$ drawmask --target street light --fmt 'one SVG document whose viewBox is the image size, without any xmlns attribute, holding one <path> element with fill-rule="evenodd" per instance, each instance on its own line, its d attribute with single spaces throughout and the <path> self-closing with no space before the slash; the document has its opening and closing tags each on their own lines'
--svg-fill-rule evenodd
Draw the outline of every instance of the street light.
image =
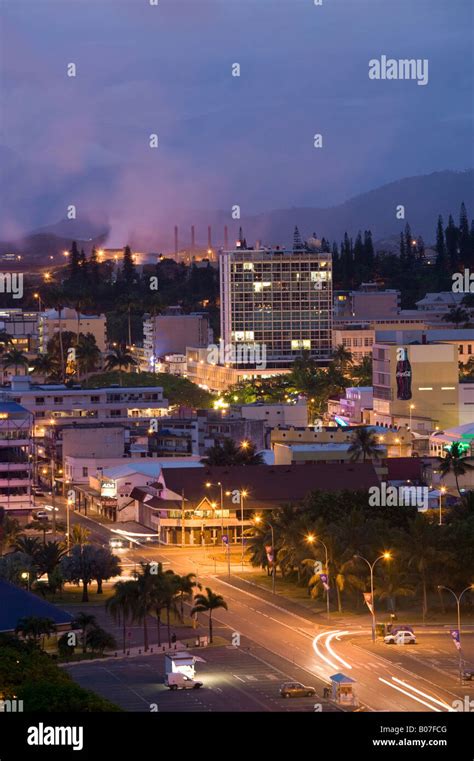
<svg viewBox="0 0 474 761">
<path fill-rule="evenodd" d="M 438 589 L 444 589 L 449 592 L 455 597 L 457 605 L 457 617 L 458 635 L 459 639 L 458 642 L 459 646 L 458 650 L 459 658 L 459 672 L 460 684 L 462 684 L 462 656 L 461 633 L 461 601 L 464 594 L 468 591 L 474 591 L 474 584 L 472 584 L 467 587 L 458 595 L 450 588 L 442 585 L 438 585 Z"/>
<path fill-rule="evenodd" d="M 223 486 L 221 482 L 220 481 L 215 483 L 208 482 L 204 485 L 208 488 L 215 487 L 220 487 L 221 501 L 220 503 L 221 507 L 221 541 L 222 543 L 222 538 L 224 534 L 223 511 L 224 498 L 223 491 Z"/>
<path fill-rule="evenodd" d="M 415 407 L 415 405 L 414 404 L 410 404 L 409 408 L 410 412 L 410 422 L 409 429 L 411 432 L 412 428 L 412 411 Z"/>
<path fill-rule="evenodd" d="M 40 313 L 42 310 L 42 302 L 40 294 L 37 292 L 33 294 L 33 297 L 38 300 L 38 312 Z"/>
<path fill-rule="evenodd" d="M 392 560 L 390 552 L 384 552 L 372 563 L 363 556 L 355 553 L 354 557 L 365 561 L 369 567 L 370 571 L 371 585 L 371 601 L 372 623 L 372 640 L 374 643 L 376 639 L 375 634 L 375 611 L 374 588 L 374 569 L 377 562 L 383 559 L 388 560 Z"/>
<path fill-rule="evenodd" d="M 316 542 L 320 544 L 324 547 L 325 551 L 325 564 L 327 580 L 326 598 L 327 614 L 328 622 L 330 618 L 330 611 L 329 588 L 329 571 L 328 552 L 327 545 L 320 539 L 311 534 L 306 537 L 306 541 L 311 545 Z"/>
<path fill-rule="evenodd" d="M 21 574 L 21 578 L 27 581 L 27 588 L 29 592 L 30 590 L 30 576 L 29 572 L 22 572 Z"/>
<path fill-rule="evenodd" d="M 442 486 L 439 489 L 439 521 L 438 526 L 444 525 L 442 523 L 442 497 L 443 495 L 446 491 L 446 487 Z"/>
<path fill-rule="evenodd" d="M 276 566 L 274 534 L 274 527 L 269 521 L 265 521 L 269 527 L 271 532 L 272 552 L 272 593 L 275 594 L 276 592 L 275 588 L 276 586 L 275 580 Z M 262 517 L 257 515 L 254 518 L 256 524 L 262 523 Z"/>
</svg>

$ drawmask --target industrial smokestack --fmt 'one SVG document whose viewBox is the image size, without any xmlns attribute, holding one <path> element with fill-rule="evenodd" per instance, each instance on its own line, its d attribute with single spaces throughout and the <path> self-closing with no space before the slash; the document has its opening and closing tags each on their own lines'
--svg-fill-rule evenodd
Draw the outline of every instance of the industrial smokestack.
<svg viewBox="0 0 474 761">
<path fill-rule="evenodd" d="M 175 226 L 174 229 L 174 251 L 177 256 L 179 248 L 178 245 L 178 226 Z"/>
<path fill-rule="evenodd" d="M 211 226 L 208 226 L 208 249 L 212 249 L 212 235 Z"/>
<path fill-rule="evenodd" d="M 227 250 L 228 250 L 228 229 L 227 225 L 225 225 L 224 230 L 224 249 Z"/>
<path fill-rule="evenodd" d="M 194 249 L 195 249 L 195 227 L 193 224 L 191 227 L 191 248 Z"/>
</svg>

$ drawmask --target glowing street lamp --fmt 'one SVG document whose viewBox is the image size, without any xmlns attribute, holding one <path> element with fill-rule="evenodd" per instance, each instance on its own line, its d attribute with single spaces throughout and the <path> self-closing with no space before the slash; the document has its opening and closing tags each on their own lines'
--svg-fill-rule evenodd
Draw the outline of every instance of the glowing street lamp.
<svg viewBox="0 0 474 761">
<path fill-rule="evenodd" d="M 328 552 L 327 545 L 320 539 L 316 537 L 312 534 L 308 534 L 305 538 L 307 542 L 311 545 L 315 543 L 319 543 L 324 547 L 325 553 L 325 565 L 326 571 L 325 571 L 327 579 L 326 580 L 326 587 L 327 585 L 326 594 L 327 618 L 330 619 L 330 611 L 329 588 L 329 571 Z"/>
<path fill-rule="evenodd" d="M 221 540 L 222 542 L 222 537 L 224 534 L 223 511 L 224 499 L 223 490 L 223 486 L 221 482 L 220 481 L 216 483 L 206 482 L 206 485 L 205 483 L 206 488 L 216 487 L 220 487 L 221 501 L 220 505 L 221 509 Z"/>
<path fill-rule="evenodd" d="M 462 676 L 462 660 L 461 637 L 461 601 L 464 594 L 469 591 L 474 592 L 474 584 L 472 584 L 467 587 L 458 595 L 450 588 L 442 585 L 438 585 L 438 589 L 443 589 L 450 592 L 454 596 L 456 600 L 457 606 L 457 616 L 458 638 L 457 643 L 458 647 L 459 665 L 459 673 L 460 685 L 463 681 Z"/>
<path fill-rule="evenodd" d="M 276 580 L 275 576 L 276 572 L 275 542 L 274 539 L 274 529 L 273 524 L 267 521 L 266 522 L 270 529 L 271 533 L 272 565 L 272 593 L 275 594 L 276 592 L 275 588 L 276 584 Z M 260 515 L 254 515 L 254 522 L 258 525 L 264 521 Z"/>
<path fill-rule="evenodd" d="M 415 410 L 415 406 L 414 404 L 410 404 L 409 408 L 410 412 L 410 422 L 409 426 L 410 432 L 412 429 L 412 412 L 414 408 Z"/>
<path fill-rule="evenodd" d="M 442 500 L 443 494 L 445 494 L 447 490 L 445 486 L 441 486 L 439 489 L 439 526 L 443 525 L 442 522 Z"/>
<path fill-rule="evenodd" d="M 38 312 L 40 313 L 42 310 L 42 302 L 40 294 L 37 292 L 33 294 L 33 297 L 38 300 Z"/>
<path fill-rule="evenodd" d="M 392 559 L 391 553 L 386 551 L 378 557 L 377 557 L 375 561 L 372 563 L 363 556 L 359 554 L 356 554 L 352 557 L 365 561 L 369 567 L 370 571 L 371 585 L 371 602 L 372 624 L 372 640 L 374 643 L 376 639 L 375 632 L 375 610 L 374 587 L 374 570 L 376 563 L 383 559 L 388 561 Z"/>
</svg>

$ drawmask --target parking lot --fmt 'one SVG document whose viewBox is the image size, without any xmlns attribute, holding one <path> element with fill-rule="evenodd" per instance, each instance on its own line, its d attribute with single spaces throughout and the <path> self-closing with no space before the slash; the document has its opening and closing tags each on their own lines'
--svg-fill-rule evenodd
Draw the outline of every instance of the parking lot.
<svg viewBox="0 0 474 761">
<path fill-rule="evenodd" d="M 314 678 L 282 670 L 289 665 L 283 661 L 283 668 L 263 660 L 242 649 L 230 646 L 207 648 L 194 653 L 204 660 L 196 663 L 196 678 L 204 683 L 201 689 L 170 691 L 163 683 L 165 672 L 164 655 L 149 655 L 126 659 L 112 658 L 106 661 L 88 662 L 66 667 L 68 671 L 81 686 L 91 689 L 120 706 L 126 711 L 157 712 L 277 711 L 292 712 L 334 711 L 338 709 L 320 698 L 320 685 Z M 316 687 L 317 697 L 284 699 L 278 694 L 282 682 L 293 680 L 302 681 L 307 685 Z"/>
</svg>

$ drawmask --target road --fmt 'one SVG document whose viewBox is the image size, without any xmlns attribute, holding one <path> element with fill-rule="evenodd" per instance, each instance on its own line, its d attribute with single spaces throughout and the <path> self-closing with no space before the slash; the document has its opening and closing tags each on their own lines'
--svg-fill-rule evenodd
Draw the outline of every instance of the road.
<svg viewBox="0 0 474 761">
<path fill-rule="evenodd" d="M 137 547 L 119 551 L 125 572 L 130 572 L 141 562 L 160 561 L 182 574 L 195 572 L 200 583 L 225 597 L 230 610 L 214 612 L 215 620 L 227 628 L 230 634 L 238 634 L 258 647 L 286 662 L 291 676 L 293 668 L 298 670 L 301 680 L 313 685 L 316 677 L 320 687 L 327 685 L 330 675 L 341 671 L 356 681 L 355 689 L 359 699 L 370 711 L 415 711 L 440 712 L 453 711 L 452 702 L 474 696 L 473 682 L 460 686 L 457 681 L 456 651 L 447 631 L 428 636 L 420 632 L 417 646 L 386 646 L 382 644 L 371 645 L 369 630 L 328 626 L 324 618 L 316 623 L 306 616 L 287 609 L 283 600 L 269 599 L 251 587 L 243 589 L 212 572 L 213 568 L 196 560 L 191 550 L 150 546 Z M 71 517 L 71 523 L 79 523 L 91 530 L 91 540 L 102 544 L 107 542 L 111 534 L 108 528 L 75 513 Z M 465 634 L 464 638 L 472 657 L 473 634 Z M 435 645 L 439 650 L 438 663 L 433 663 L 432 652 Z"/>
</svg>

